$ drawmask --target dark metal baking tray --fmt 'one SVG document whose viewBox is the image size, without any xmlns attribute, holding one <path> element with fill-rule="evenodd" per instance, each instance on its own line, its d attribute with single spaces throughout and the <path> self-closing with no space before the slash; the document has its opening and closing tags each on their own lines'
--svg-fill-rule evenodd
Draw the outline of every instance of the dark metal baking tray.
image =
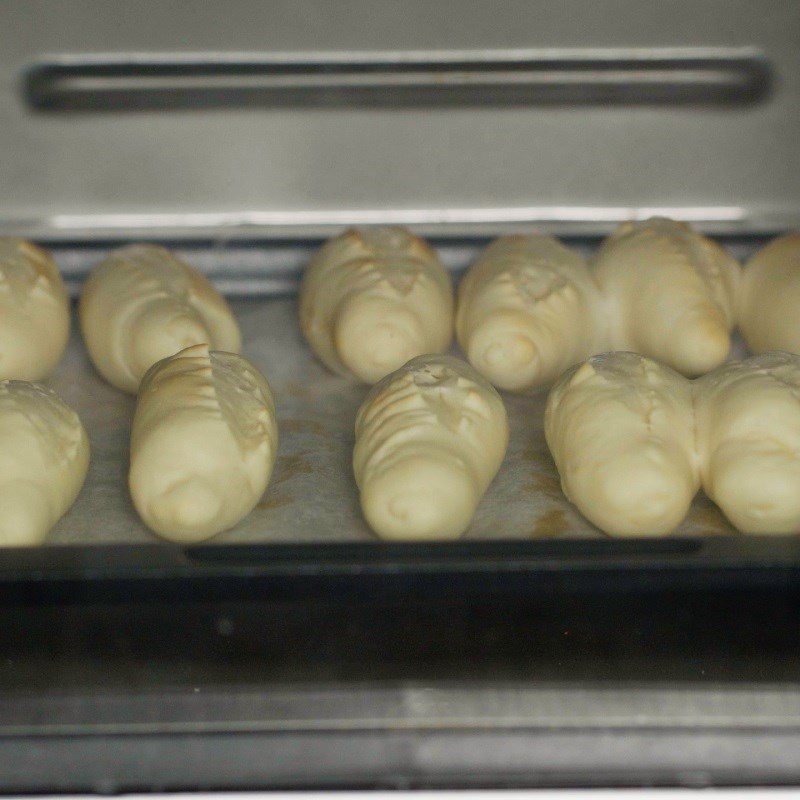
<svg viewBox="0 0 800 800">
<path fill-rule="evenodd" d="M 800 551 L 796 537 L 748 537 L 738 534 L 702 493 L 673 538 L 613 541 L 585 520 L 565 498 L 543 436 L 544 394 L 504 396 L 512 425 L 508 454 L 461 543 L 389 545 L 380 542 L 362 520 L 351 465 L 355 413 L 367 389 L 329 372 L 315 359 L 302 337 L 297 320 L 295 290 L 299 267 L 317 241 L 289 242 L 254 242 L 230 247 L 186 242 L 178 251 L 226 288 L 239 291 L 230 301 L 242 327 L 245 353 L 268 377 L 276 397 L 281 442 L 271 484 L 250 516 L 200 547 L 180 548 L 162 542 L 143 525 L 133 509 L 127 489 L 128 439 L 135 398 L 111 388 L 93 370 L 75 324 L 66 356 L 49 382 L 81 416 L 91 438 L 92 458 L 87 481 L 77 502 L 55 527 L 43 548 L 25 551 L 0 551 L 0 581 L 20 581 L 31 574 L 40 582 L 74 578 L 145 577 L 169 575 L 275 574 L 362 575 L 405 568 L 434 575 L 439 569 L 478 573 L 496 570 L 544 569 L 555 572 L 583 567 L 612 569 L 625 564 L 730 565 L 793 563 Z M 88 269 L 101 258 L 110 243 L 89 245 L 59 245 L 53 250 L 75 292 Z M 484 239 L 433 240 L 456 277 L 474 257 Z M 723 241 L 741 259 L 762 242 L 760 238 L 740 237 Z M 585 239 L 571 242 L 588 254 L 597 242 Z"/>
</svg>

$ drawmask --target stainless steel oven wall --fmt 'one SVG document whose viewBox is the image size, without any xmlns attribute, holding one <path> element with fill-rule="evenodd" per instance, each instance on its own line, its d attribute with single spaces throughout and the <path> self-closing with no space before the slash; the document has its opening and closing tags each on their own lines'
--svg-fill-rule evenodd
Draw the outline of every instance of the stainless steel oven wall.
<svg viewBox="0 0 800 800">
<path fill-rule="evenodd" d="M 0 230 L 51 239 L 130 237 L 322 235 L 346 223 L 396 221 L 447 232 L 500 230 L 534 224 L 567 233 L 601 233 L 625 218 L 661 212 L 693 220 L 711 232 L 770 231 L 800 224 L 800 6 L 797 2 L 590 0 L 485 3 L 409 0 L 262 2 L 251 0 L 164 2 L 7 0 L 0 5 Z"/>
</svg>

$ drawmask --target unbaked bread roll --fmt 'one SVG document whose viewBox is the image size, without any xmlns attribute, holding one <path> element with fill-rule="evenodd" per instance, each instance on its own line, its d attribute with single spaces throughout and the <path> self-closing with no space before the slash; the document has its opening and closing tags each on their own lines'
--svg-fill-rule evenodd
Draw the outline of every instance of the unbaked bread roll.
<svg viewBox="0 0 800 800">
<path fill-rule="evenodd" d="M 581 256 L 548 235 L 502 237 L 492 243 L 471 268 L 460 285 L 456 325 L 458 341 L 474 367 L 498 388 L 515 391 L 549 385 L 569 366 L 596 352 L 601 343 L 597 342 L 599 293 Z"/>
<path fill-rule="evenodd" d="M 748 348 L 755 354 L 778 349 L 800 354 L 800 234 L 794 233 L 776 239 L 759 251 L 746 263 L 742 276 L 739 299 L 739 325 Z"/>
<path fill-rule="evenodd" d="M 558 469 L 564 493 L 590 521 L 609 534 L 623 536 L 667 534 L 682 521 L 699 486 L 699 468 L 693 440 L 693 408 L 690 382 L 669 368 L 635 353 L 619 352 L 595 356 L 566 372 L 549 394 L 545 415 L 545 437 Z"/>
<path fill-rule="evenodd" d="M 73 504 L 85 480 L 89 461 L 89 444 L 87 435 L 79 418 L 53 391 L 39 384 L 13 380 L 0 381 L 0 546 L 22 546 L 40 544 L 49 531 Z"/>
<path fill-rule="evenodd" d="M 23 239 L 0 236 L 0 379 L 38 380 L 48 375 L 60 360 L 67 343 L 70 326 L 70 307 L 64 284 L 56 264 L 47 252 Z"/>
<path fill-rule="evenodd" d="M 425 355 L 413 359 L 373 387 L 358 412 L 355 427 L 356 440 L 353 459 L 355 478 L 361 494 L 361 505 L 366 520 L 376 533 L 385 539 L 448 539 L 457 537 L 467 528 L 481 498 L 500 467 L 508 443 L 508 424 L 505 408 L 498 393 L 466 363 L 447 355 Z"/>
<path fill-rule="evenodd" d="M 736 528 L 743 532 L 768 534 L 800 532 L 800 356 L 775 352 L 726 365 L 697 381 L 695 385 L 698 447 L 702 462 L 702 481 L 704 490 Z"/>
<path fill-rule="evenodd" d="M 235 353 L 210 352 L 206 343 L 190 347 L 154 365 L 142 379 L 131 434 L 131 458 L 129 482 L 133 503 L 144 522 L 155 532 L 177 542 L 196 542 L 231 527 L 252 511 L 268 484 L 277 450 L 278 437 L 274 403 L 268 383 L 253 365 Z"/>
<path fill-rule="evenodd" d="M 144 244 L 127 246 L 114 251 L 91 273 L 84 288 L 80 303 L 80 319 L 85 343 L 95 366 L 108 382 L 122 390 L 135 393 L 145 372 L 156 362 L 194 344 L 207 343 L 212 349 L 238 353 L 241 344 L 239 328 L 227 304 L 207 279 L 162 247 Z"/>
<path fill-rule="evenodd" d="M 453 298 L 450 277 L 434 251 L 421 239 L 402 228 L 369 228 L 348 231 L 326 243 L 312 259 L 303 277 L 299 299 L 301 328 L 312 349 L 327 367 L 338 374 L 355 376 L 364 383 L 374 383 L 419 354 L 447 351 L 452 338 L 453 322 Z"/>
<path fill-rule="evenodd" d="M 734 323 L 736 294 L 739 266 L 720 246 L 692 230 L 688 225 L 663 218 L 654 218 L 644 222 L 623 224 L 603 244 L 590 263 L 590 269 L 605 298 L 607 329 L 604 349 L 635 351 L 659 360 L 686 375 L 698 375 L 710 371 L 725 361 L 730 348 L 730 334 Z"/>
</svg>

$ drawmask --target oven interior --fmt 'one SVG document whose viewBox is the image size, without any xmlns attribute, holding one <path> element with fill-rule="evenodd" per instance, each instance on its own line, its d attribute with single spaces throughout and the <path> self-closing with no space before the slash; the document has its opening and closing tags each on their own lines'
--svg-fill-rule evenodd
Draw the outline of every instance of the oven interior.
<svg viewBox="0 0 800 800">
<path fill-rule="evenodd" d="M 738 536 L 702 495 L 676 537 L 613 541 L 592 528 L 564 499 L 540 429 L 544 397 L 505 397 L 513 426 L 510 453 L 464 540 L 447 544 L 385 544 L 374 538 L 361 520 L 350 468 L 353 417 L 364 391 L 326 372 L 310 355 L 298 332 L 295 291 L 301 269 L 320 242 L 351 224 L 406 224 L 431 240 L 456 279 L 491 238 L 506 232 L 550 231 L 588 254 L 619 221 L 662 214 L 688 220 L 744 260 L 770 237 L 800 225 L 800 19 L 792 3 L 503 2 L 500 6 L 374 3 L 186 3 L 6 2 L 0 11 L 0 178 L 0 233 L 27 236 L 52 249 L 73 294 L 107 249 L 131 241 L 161 241 L 203 271 L 228 295 L 245 334 L 244 350 L 269 378 L 277 397 L 281 447 L 273 479 L 257 510 L 238 527 L 201 546 L 181 547 L 160 542 L 139 523 L 126 493 L 127 437 L 134 401 L 108 387 L 91 369 L 77 330 L 51 384 L 79 413 L 91 435 L 92 461 L 85 491 L 42 548 L 0 551 L 0 789 L 11 791 L 94 791 L 339 787 L 685 785 L 797 782 L 800 721 L 800 539 Z"/>
</svg>

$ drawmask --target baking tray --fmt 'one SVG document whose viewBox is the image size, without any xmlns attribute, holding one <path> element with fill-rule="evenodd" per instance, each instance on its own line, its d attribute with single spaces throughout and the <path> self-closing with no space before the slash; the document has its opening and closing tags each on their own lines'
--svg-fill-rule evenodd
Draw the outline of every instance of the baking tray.
<svg viewBox="0 0 800 800">
<path fill-rule="evenodd" d="M 177 251 L 208 274 L 224 290 L 233 291 L 230 301 L 243 331 L 243 352 L 267 375 L 276 397 L 281 440 L 272 480 L 253 512 L 236 526 L 201 545 L 182 547 L 160 540 L 140 522 L 127 491 L 128 439 L 136 399 L 111 388 L 92 368 L 75 322 L 66 355 L 48 383 L 78 412 L 90 435 L 92 456 L 86 483 L 75 505 L 56 525 L 42 548 L 0 551 L 0 581 L 17 584 L 68 580 L 245 574 L 357 576 L 369 571 L 437 575 L 442 570 L 485 578 L 490 573 L 545 570 L 551 574 L 583 569 L 729 566 L 768 569 L 798 563 L 800 544 L 797 537 L 755 537 L 738 534 L 702 492 L 695 498 L 688 516 L 672 537 L 621 540 L 608 537 L 591 524 L 565 499 L 542 432 L 546 394 L 504 395 L 512 432 L 507 455 L 464 537 L 457 543 L 381 543 L 362 519 L 351 464 L 354 418 L 367 388 L 329 372 L 315 359 L 299 331 L 295 294 L 300 268 L 319 242 L 313 239 L 290 242 L 257 241 L 244 244 L 184 242 Z M 73 293 L 110 244 L 59 245 L 54 251 Z M 433 240 L 456 281 L 486 240 L 461 238 Z M 741 260 L 765 239 L 738 236 L 722 241 Z M 580 239 L 569 242 L 588 255 L 597 240 Z M 733 356 L 743 354 L 741 343 L 735 343 Z"/>
</svg>

